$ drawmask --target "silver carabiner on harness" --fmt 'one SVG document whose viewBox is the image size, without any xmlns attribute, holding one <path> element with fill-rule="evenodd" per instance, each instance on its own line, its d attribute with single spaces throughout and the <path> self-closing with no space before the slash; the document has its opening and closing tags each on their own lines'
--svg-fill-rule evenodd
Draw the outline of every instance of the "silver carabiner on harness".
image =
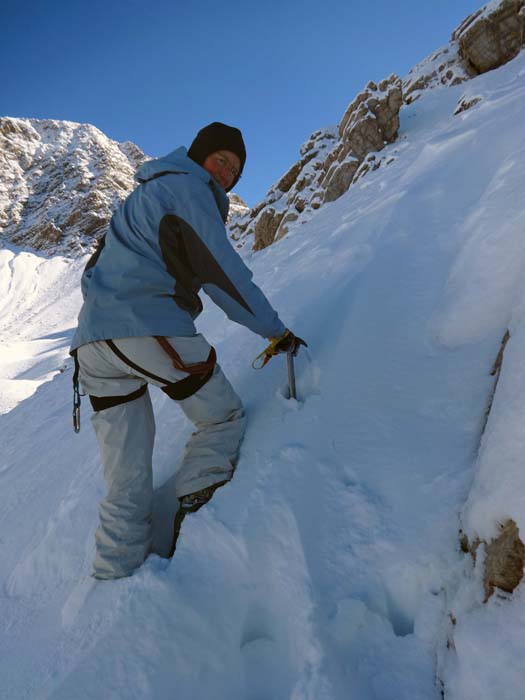
<svg viewBox="0 0 525 700">
<path fill-rule="evenodd" d="M 77 382 L 74 386 L 73 393 L 73 425 L 75 433 L 79 433 L 81 428 L 80 413 L 81 400 L 80 399 L 80 394 Z"/>
<path fill-rule="evenodd" d="M 73 410 L 72 414 L 73 418 L 73 427 L 75 433 L 79 433 L 81 426 L 80 416 L 81 396 L 79 388 L 79 374 L 80 368 L 77 355 L 77 350 L 75 350 L 71 353 L 74 359 L 73 389 Z"/>
</svg>

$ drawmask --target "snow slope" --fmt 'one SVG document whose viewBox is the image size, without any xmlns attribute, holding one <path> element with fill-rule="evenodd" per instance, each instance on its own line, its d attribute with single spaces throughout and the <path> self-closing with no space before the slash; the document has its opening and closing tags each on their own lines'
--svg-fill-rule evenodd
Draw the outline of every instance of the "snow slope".
<svg viewBox="0 0 525 700">
<path fill-rule="evenodd" d="M 52 379 L 57 372 L 63 370 L 67 353 L 69 334 L 81 301 L 78 278 L 83 265 L 59 256 L 49 259 L 11 247 L 0 249 L 0 314 L 2 332 L 0 340 L 0 414 L 6 413 L 23 400 L 31 396 L 42 383 Z"/>
<path fill-rule="evenodd" d="M 103 493 L 101 470 L 85 401 L 81 434 L 71 431 L 71 364 L 66 353 L 79 303 L 77 285 L 81 263 L 5 249 L 1 253 L 2 271 L 9 270 L 12 302 L 1 307 L 2 327 L 11 329 L 2 347 L 2 398 L 0 473 L 0 625 L 0 691 L 10 700 L 212 698 L 216 700 L 440 700 L 440 678 L 446 682 L 446 697 L 455 700 L 513 700 L 524 683 L 522 622 L 525 617 L 523 584 L 509 599 L 493 598 L 483 607 L 480 574 L 457 548 L 458 518 L 471 494 L 465 515 L 471 532 L 495 530 L 497 519 L 522 506 L 518 496 L 503 515 L 504 491 L 492 503 L 486 489 L 496 465 L 488 446 L 503 451 L 514 477 L 525 432 L 515 413 L 522 413 L 523 299 L 525 148 L 525 53 L 504 67 L 460 86 L 432 91 L 402 110 L 400 140 L 387 147 L 396 162 L 371 174 L 278 243 L 245 258 L 287 324 L 310 343 L 297 362 L 299 403 L 286 399 L 285 362 L 279 357 L 257 374 L 249 365 L 265 344 L 209 304 L 198 327 L 217 348 L 221 364 L 245 402 L 250 421 L 235 479 L 205 508 L 185 521 L 176 555 L 170 563 L 154 556 L 129 580 L 93 583 L 89 578 L 98 502 Z M 155 482 L 160 485 L 171 475 L 191 427 L 166 396 L 154 391 L 156 422 Z M 492 380 L 489 374 L 504 332 L 510 323 L 512 352 L 478 461 L 482 423 Z M 454 117 L 457 102 L 466 93 L 483 97 L 475 107 Z M 456 615 L 455 650 L 446 648 L 450 611 Z"/>
</svg>

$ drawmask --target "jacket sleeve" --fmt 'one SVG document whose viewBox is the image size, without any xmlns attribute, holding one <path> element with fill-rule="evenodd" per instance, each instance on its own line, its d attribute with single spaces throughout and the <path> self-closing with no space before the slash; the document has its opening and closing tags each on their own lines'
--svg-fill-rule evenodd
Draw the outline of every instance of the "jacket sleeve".
<svg viewBox="0 0 525 700">
<path fill-rule="evenodd" d="M 174 214 L 166 215 L 159 229 L 160 243 L 164 258 L 168 249 L 178 257 L 178 261 L 171 261 L 171 268 L 180 267 L 180 258 L 185 257 L 187 267 L 191 266 L 191 272 L 195 276 L 206 293 L 226 314 L 233 321 L 245 326 L 265 338 L 283 335 L 285 326 L 261 290 L 252 280 L 252 273 L 231 245 L 214 201 L 210 206 L 188 207 L 184 218 Z M 169 246 L 165 239 L 168 235 L 170 239 Z"/>
</svg>

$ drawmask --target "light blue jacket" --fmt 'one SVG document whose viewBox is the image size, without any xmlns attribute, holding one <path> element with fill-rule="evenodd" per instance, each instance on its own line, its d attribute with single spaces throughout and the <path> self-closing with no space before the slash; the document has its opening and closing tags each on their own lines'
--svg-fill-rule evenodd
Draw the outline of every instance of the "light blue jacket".
<svg viewBox="0 0 525 700">
<path fill-rule="evenodd" d="M 283 335 L 285 327 L 263 293 L 252 281 L 252 274 L 230 243 L 224 225 L 228 213 L 229 201 L 223 189 L 203 168 L 187 157 L 186 149 L 181 147 L 164 157 L 144 163 L 137 172 L 137 179 L 141 184 L 131 193 L 114 214 L 105 238 L 88 263 L 82 277 L 82 291 L 84 299 L 70 350 L 95 340 L 142 336 L 190 336 L 196 333 L 194 320 L 203 308 L 198 293 L 201 288 L 221 307 L 230 319 L 265 337 Z"/>
</svg>

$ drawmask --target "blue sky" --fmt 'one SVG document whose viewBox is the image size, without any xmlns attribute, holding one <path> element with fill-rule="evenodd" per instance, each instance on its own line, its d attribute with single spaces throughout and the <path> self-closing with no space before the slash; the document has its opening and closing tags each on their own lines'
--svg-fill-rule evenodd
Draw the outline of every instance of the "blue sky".
<svg viewBox="0 0 525 700">
<path fill-rule="evenodd" d="M 417 62 L 449 40 L 450 34 L 461 20 L 484 3 L 477 0 L 377 0 L 373 3 L 362 0 L 269 0 L 265 2 L 190 0 L 142 0 L 36 1 L 2 0 L 0 11 L 0 64 L 4 75 L 0 95 L 0 115 L 60 119 L 92 123 L 113 139 L 134 141 L 150 156 L 162 155 L 181 145 L 188 146 L 197 130 L 215 119 L 240 127 L 244 134 L 248 155 L 245 172 L 236 190 L 251 206 L 261 199 L 273 182 L 297 160 L 300 146 L 315 129 L 338 123 L 349 103 L 369 80 L 380 80 L 394 71 L 402 77 Z"/>
</svg>

